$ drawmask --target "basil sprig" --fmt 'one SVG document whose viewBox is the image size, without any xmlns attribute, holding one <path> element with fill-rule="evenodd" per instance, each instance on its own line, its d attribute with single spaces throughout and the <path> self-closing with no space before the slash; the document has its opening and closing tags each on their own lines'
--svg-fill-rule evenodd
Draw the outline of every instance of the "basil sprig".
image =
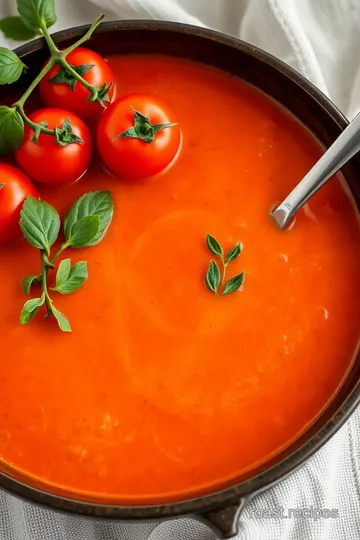
<svg viewBox="0 0 360 540">
<path fill-rule="evenodd" d="M 221 260 L 222 268 L 222 276 L 219 268 L 217 264 L 214 260 L 211 260 L 205 278 L 206 285 L 210 291 L 216 294 L 220 284 L 225 282 L 226 270 L 228 265 L 239 257 L 242 251 L 242 244 L 238 243 L 228 252 L 226 258 L 224 256 L 224 251 L 221 245 L 216 238 L 209 234 L 206 235 L 206 243 L 209 251 Z M 240 289 L 244 281 L 245 273 L 243 270 L 242 272 L 229 279 L 225 284 L 223 288 L 222 295 L 227 295 Z"/>
<path fill-rule="evenodd" d="M 20 317 L 20 323 L 24 325 L 30 322 L 40 308 L 45 305 L 48 317 L 53 316 L 57 321 L 59 328 L 65 332 L 71 332 L 71 326 L 65 315 L 56 308 L 49 292 L 48 281 L 48 272 L 54 268 L 54 263 L 58 256 L 67 248 L 83 248 L 93 246 L 103 239 L 112 220 L 114 208 L 110 192 L 106 191 L 93 191 L 82 196 L 73 206 L 65 218 L 63 229 L 65 241 L 51 258 L 51 249 L 58 238 L 60 227 L 60 217 L 55 208 L 43 201 L 28 196 L 23 205 L 20 216 L 20 226 L 25 238 L 31 246 L 40 250 L 41 266 L 41 273 L 28 276 L 24 278 L 22 284 L 23 292 L 28 296 L 33 285 L 40 285 L 42 293 L 40 297 L 29 300 L 24 304 Z M 88 280 L 88 266 L 86 261 L 80 261 L 72 266 L 70 257 L 61 261 L 57 270 L 55 286 L 49 290 L 65 295 L 72 293 L 81 287 Z"/>
</svg>

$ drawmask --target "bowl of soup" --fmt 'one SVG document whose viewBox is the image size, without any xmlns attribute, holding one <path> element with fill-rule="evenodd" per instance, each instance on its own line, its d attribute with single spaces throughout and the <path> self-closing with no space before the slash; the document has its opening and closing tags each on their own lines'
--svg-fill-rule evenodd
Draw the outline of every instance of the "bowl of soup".
<svg viewBox="0 0 360 540">
<path fill-rule="evenodd" d="M 18 496 L 53 509 L 89 517 L 124 520 L 165 519 L 190 514 L 209 523 L 223 539 L 236 535 L 240 512 L 249 499 L 297 469 L 337 431 L 359 403 L 360 232 L 359 225 L 360 166 L 356 157 L 298 212 L 290 228 L 281 232 L 270 219 L 270 211 L 289 193 L 347 125 L 347 120 L 319 90 L 288 66 L 251 45 L 212 31 L 174 23 L 139 21 L 120 21 L 102 24 L 86 46 L 104 56 L 115 75 L 117 95 L 150 94 L 168 105 L 181 131 L 181 146 L 171 165 L 153 176 L 141 179 L 117 178 L 104 167 L 96 148 L 86 174 L 77 182 L 65 187 L 39 187 L 40 196 L 64 215 L 76 199 L 89 190 L 110 190 L 114 203 L 114 217 L 103 242 L 90 250 L 80 249 L 71 254 L 73 263 L 87 259 L 91 279 L 84 288 L 57 300 L 60 309 L 71 317 L 72 333 L 60 333 L 56 325 L 39 317 L 26 326 L 19 325 L 19 311 L 24 300 L 20 281 L 37 263 L 37 253 L 27 244 L 0 247 L 0 330 L 2 335 L 0 381 L 0 487 Z M 28 81 L 48 56 L 42 41 L 37 40 L 16 50 L 29 69 Z M 80 37 L 86 28 L 77 28 L 54 35 L 61 49 Z M 8 104 L 23 87 L 19 81 L 14 88 L 1 87 L 0 100 Z M 224 263 L 226 276 L 209 275 L 210 262 Z M 39 108 L 40 97 L 35 94 L 31 107 Z"/>
</svg>

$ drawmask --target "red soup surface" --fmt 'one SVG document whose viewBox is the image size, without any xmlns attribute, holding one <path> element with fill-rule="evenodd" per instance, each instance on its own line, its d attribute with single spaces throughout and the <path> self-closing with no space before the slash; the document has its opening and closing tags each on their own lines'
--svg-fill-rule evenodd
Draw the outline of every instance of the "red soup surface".
<svg viewBox="0 0 360 540">
<path fill-rule="evenodd" d="M 275 103 L 238 79 L 195 63 L 165 57 L 144 55 L 109 58 L 121 94 L 136 92 L 152 94 L 170 107 L 182 129 L 182 147 L 174 163 L 160 175 L 139 181 L 117 180 L 106 173 L 95 155 L 89 172 L 72 187 L 42 190 L 41 197 L 57 207 L 62 216 L 81 193 L 97 189 L 110 189 L 115 203 L 115 217 L 104 241 L 94 248 L 68 251 L 73 261 L 88 260 L 90 278 L 83 288 L 68 296 L 56 295 L 56 306 L 70 318 L 73 333 L 61 333 L 54 322 L 37 315 L 28 326 L 19 326 L 19 314 L 25 299 L 20 287 L 23 276 L 39 272 L 39 252 L 25 243 L 0 249 L 0 320 L 1 342 L 0 389 L 0 457 L 4 466 L 27 475 L 32 483 L 46 482 L 51 490 L 64 489 L 76 496 L 139 503 L 180 499 L 230 484 L 283 449 L 308 428 L 334 396 L 350 368 L 358 348 L 360 309 L 359 215 L 341 177 L 332 179 L 298 214 L 294 226 L 286 232 L 277 229 L 268 215 L 274 203 L 281 201 L 321 155 L 322 149 L 306 130 Z M 229 277 L 245 269 L 246 275 L 242 289 L 226 296 L 212 294 L 205 284 L 205 273 L 212 257 L 204 241 L 208 232 L 217 238 L 227 250 L 240 241 L 244 252 L 226 269 Z"/>
</svg>

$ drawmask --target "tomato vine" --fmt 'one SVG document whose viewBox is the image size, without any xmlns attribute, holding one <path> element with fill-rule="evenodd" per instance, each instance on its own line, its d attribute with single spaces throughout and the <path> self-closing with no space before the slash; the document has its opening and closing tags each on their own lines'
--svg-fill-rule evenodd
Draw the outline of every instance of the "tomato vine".
<svg viewBox="0 0 360 540">
<path fill-rule="evenodd" d="M 40 34 L 44 37 L 51 55 L 49 60 L 38 75 L 34 79 L 21 97 L 10 107 L 0 105 L 0 155 L 6 155 L 16 150 L 21 146 L 24 136 L 24 124 L 28 125 L 34 133 L 33 142 L 36 144 L 40 134 L 46 134 L 54 137 L 59 145 L 56 129 L 49 129 L 46 122 L 35 123 L 27 116 L 24 105 L 34 90 L 47 73 L 56 65 L 77 83 L 83 85 L 89 93 L 88 102 L 96 102 L 104 108 L 110 101 L 109 93 L 112 87 L 112 83 L 105 83 L 99 86 L 88 83 L 77 69 L 68 62 L 66 58 L 68 54 L 88 40 L 106 15 L 101 14 L 93 23 L 85 34 L 77 41 L 64 50 L 58 49 L 48 30 L 56 21 L 54 0 L 18 0 L 17 4 L 19 15 L 17 19 L 17 24 L 35 34 Z M 0 47 L 0 85 L 11 84 L 19 79 L 26 67 L 17 55 L 7 48 Z M 75 142 L 65 133 L 63 139 L 68 144 Z M 69 126 L 69 135 L 71 135 L 71 126 Z"/>
</svg>

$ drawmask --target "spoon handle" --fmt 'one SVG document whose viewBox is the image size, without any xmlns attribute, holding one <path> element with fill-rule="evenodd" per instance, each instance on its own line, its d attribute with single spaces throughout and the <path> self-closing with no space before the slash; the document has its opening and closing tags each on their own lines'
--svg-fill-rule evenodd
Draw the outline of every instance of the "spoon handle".
<svg viewBox="0 0 360 540">
<path fill-rule="evenodd" d="M 351 122 L 331 146 L 322 156 L 313 167 L 279 206 L 272 211 L 271 215 L 280 228 L 284 228 L 296 211 L 300 208 L 317 192 L 320 187 L 360 150 L 360 112 Z"/>
</svg>

